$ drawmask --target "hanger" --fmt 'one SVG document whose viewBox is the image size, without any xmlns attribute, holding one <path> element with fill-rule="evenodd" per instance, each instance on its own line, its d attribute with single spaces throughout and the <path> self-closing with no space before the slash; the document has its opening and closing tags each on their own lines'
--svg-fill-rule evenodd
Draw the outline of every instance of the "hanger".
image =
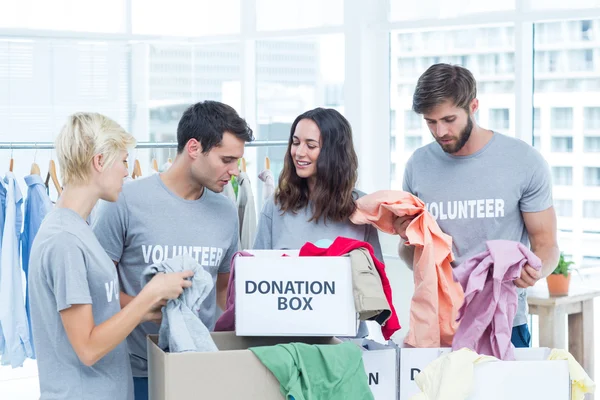
<svg viewBox="0 0 600 400">
<path fill-rule="evenodd" d="M 49 181 L 51 178 L 59 197 L 62 193 L 62 188 L 59 182 L 56 170 L 56 166 L 54 161 L 52 158 L 49 163 L 48 173 L 46 179 L 45 183 L 46 187 L 49 187 Z"/>
<path fill-rule="evenodd" d="M 246 172 L 246 162 L 245 158 L 242 157 L 241 162 L 241 168 L 242 172 Z"/>
<path fill-rule="evenodd" d="M 136 157 L 134 164 L 134 166 L 132 174 L 132 178 L 135 179 L 142 176 L 142 172 L 139 160 Z"/>
<path fill-rule="evenodd" d="M 155 157 L 154 159 L 153 157 L 152 162 L 152 169 L 156 171 L 157 172 L 159 172 L 158 165 L 158 163 Z"/>
<path fill-rule="evenodd" d="M 13 172 L 14 164 L 13 153 L 12 142 L 11 145 L 11 155 L 9 165 L 9 171 L 12 172 Z"/>
<path fill-rule="evenodd" d="M 39 165 L 36 163 L 37 153 L 37 144 L 34 146 L 36 147 L 34 155 L 34 159 L 31 167 L 30 174 L 31 175 L 32 175 L 36 174 L 41 176 L 41 173 Z"/>
<path fill-rule="evenodd" d="M 270 170 L 270 160 L 268 156 L 265 159 L 265 166 L 267 170 Z"/>
</svg>

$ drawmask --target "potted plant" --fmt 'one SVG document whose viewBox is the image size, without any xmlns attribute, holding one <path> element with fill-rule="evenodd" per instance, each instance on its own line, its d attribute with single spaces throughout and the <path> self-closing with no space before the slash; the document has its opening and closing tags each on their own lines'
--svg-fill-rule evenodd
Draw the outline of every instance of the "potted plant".
<svg viewBox="0 0 600 400">
<path fill-rule="evenodd" d="M 562 252 L 560 255 L 559 261 L 554 271 L 546 278 L 548 286 L 549 294 L 552 296 L 561 296 L 568 295 L 570 279 L 571 275 L 570 271 L 570 267 L 573 263 L 573 262 L 565 260 Z"/>
</svg>

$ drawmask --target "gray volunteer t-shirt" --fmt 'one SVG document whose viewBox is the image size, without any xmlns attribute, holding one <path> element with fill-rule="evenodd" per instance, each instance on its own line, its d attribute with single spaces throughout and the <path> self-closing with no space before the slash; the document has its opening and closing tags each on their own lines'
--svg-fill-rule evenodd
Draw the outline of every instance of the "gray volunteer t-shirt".
<svg viewBox="0 0 600 400">
<path fill-rule="evenodd" d="M 122 292 L 135 297 L 140 291 L 143 270 L 148 266 L 187 252 L 212 275 L 214 285 L 218 273 L 229 273 L 231 257 L 237 251 L 239 226 L 236 209 L 233 203 L 224 196 L 205 189 L 203 194 L 198 200 L 185 200 L 170 191 L 161 180 L 158 174 L 125 183 L 117 203 L 101 202 L 93 224 L 94 233 L 110 257 L 118 263 L 118 271 Z M 146 335 L 158 333 L 159 326 L 151 321 L 138 326 L 127 339 L 133 375 L 137 377 L 147 377 L 147 360 Z M 216 306 L 216 288 L 213 289 L 203 304 L 199 314 L 203 322 L 210 330 L 214 329 Z"/>
<path fill-rule="evenodd" d="M 539 152 L 521 140 L 495 133 L 484 148 L 472 155 L 463 157 L 450 155 L 444 152 L 436 141 L 417 150 L 407 163 L 404 176 L 403 190 L 411 193 L 423 200 L 427 208 L 444 232 L 452 236 L 456 266 L 475 255 L 486 250 L 486 241 L 503 239 L 520 242 L 529 247 L 529 239 L 521 212 L 542 212 L 553 205 L 551 177 L 548 165 Z M 514 326 L 527 324 L 527 312 L 526 291 L 519 288 L 519 299 L 517 313 L 513 322 Z"/>
<path fill-rule="evenodd" d="M 280 209 L 275 205 L 273 196 L 266 201 L 260 216 L 253 249 L 273 249 L 292 250 L 299 249 L 307 242 L 315 242 L 322 239 L 334 240 L 339 236 L 350 238 L 370 243 L 373 247 L 375 256 L 382 262 L 384 262 L 376 228 L 370 225 L 356 225 L 349 221 L 341 222 L 333 222 L 329 221 L 325 224 L 322 219 L 318 222 L 308 222 L 312 214 L 309 206 L 295 214 L 291 212 L 287 212 L 282 215 Z"/>
<path fill-rule="evenodd" d="M 120 311 L 118 277 L 113 263 L 97 240 L 91 229 L 81 217 L 71 209 L 56 208 L 47 215 L 34 240 L 31 252 L 29 272 L 29 292 L 31 304 L 31 319 L 34 342 L 37 352 L 37 361 L 41 394 L 41 400 L 60 399 L 118 400 L 122 399 L 133 400 L 132 372 L 129 363 L 127 345 L 123 342 L 91 367 L 86 366 L 79 360 L 68 339 L 59 312 L 77 304 L 91 304 L 95 324 L 99 325 Z"/>
</svg>

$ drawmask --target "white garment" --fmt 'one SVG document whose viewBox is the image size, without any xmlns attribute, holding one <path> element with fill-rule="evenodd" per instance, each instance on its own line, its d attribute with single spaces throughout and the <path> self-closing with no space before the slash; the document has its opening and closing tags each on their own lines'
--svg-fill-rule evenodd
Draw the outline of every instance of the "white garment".
<svg viewBox="0 0 600 400">
<path fill-rule="evenodd" d="M 240 250 L 252 249 L 256 233 L 257 225 L 257 219 L 253 193 L 250 180 L 248 176 L 245 172 L 240 172 L 238 179 L 238 194 L 237 201 L 240 232 Z"/>
<path fill-rule="evenodd" d="M 224 187 L 222 194 L 229 198 L 234 204 L 237 202 L 236 199 L 236 195 L 231 182 L 230 180 Z"/>
<path fill-rule="evenodd" d="M 267 200 L 273 196 L 275 189 L 274 176 L 270 169 L 266 169 L 261 172 L 258 176 L 260 180 L 264 182 L 262 192 L 263 200 Z"/>
<path fill-rule="evenodd" d="M 448 353 L 433 361 L 415 377 L 415 382 L 422 392 L 411 397 L 410 400 L 464 400 L 471 394 L 474 376 L 474 365 L 492 361 L 498 361 L 498 359 L 490 356 L 480 355 L 470 349 L 465 348 Z"/>
<path fill-rule="evenodd" d="M 13 173 L 7 172 L 5 178 L 0 184 L 0 236 L 0 352 L 2 364 L 9 364 L 14 368 L 22 366 L 25 359 L 33 357 L 33 351 L 25 306 L 24 291 L 22 276 L 22 269 L 20 261 L 20 239 L 23 220 L 22 208 L 23 198 Z"/>
</svg>

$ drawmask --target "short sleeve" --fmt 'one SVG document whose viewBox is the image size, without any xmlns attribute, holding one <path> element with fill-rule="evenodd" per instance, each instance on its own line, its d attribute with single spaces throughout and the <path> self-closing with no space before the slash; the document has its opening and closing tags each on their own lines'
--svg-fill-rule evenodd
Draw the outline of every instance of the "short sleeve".
<svg viewBox="0 0 600 400">
<path fill-rule="evenodd" d="M 410 193 L 414 195 L 414 193 L 412 187 L 412 157 L 411 157 L 406 164 L 404 172 L 403 179 L 402 190 L 405 192 Z"/>
<path fill-rule="evenodd" d="M 523 212 L 540 212 L 549 208 L 553 205 L 552 188 L 552 182 L 550 169 L 547 163 L 537 151 L 532 150 L 535 155 L 536 164 L 530 168 L 531 174 L 529 175 L 520 200 L 520 210 Z"/>
<path fill-rule="evenodd" d="M 57 311 L 59 312 L 76 304 L 92 304 L 89 286 L 86 259 L 82 245 L 74 235 L 69 233 L 61 233 L 53 237 L 47 244 L 47 248 L 43 255 L 44 259 L 43 264 L 47 282 L 53 293 L 57 304 Z"/>
</svg>

